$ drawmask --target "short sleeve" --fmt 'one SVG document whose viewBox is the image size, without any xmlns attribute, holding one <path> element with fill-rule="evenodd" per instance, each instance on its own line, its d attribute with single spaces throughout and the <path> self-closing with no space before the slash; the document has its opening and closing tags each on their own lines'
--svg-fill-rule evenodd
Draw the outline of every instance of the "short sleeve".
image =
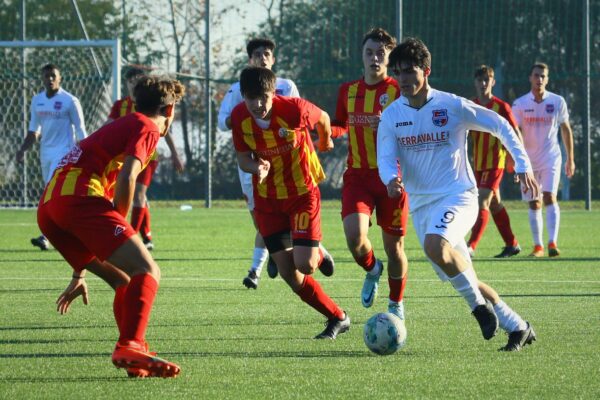
<svg viewBox="0 0 600 400">
<path fill-rule="evenodd" d="M 296 101 L 300 109 L 301 120 L 303 125 L 304 125 L 310 129 L 314 128 L 316 124 L 320 119 L 323 111 L 318 107 L 312 103 L 304 99 L 300 98 L 295 98 Z"/>
<path fill-rule="evenodd" d="M 560 101 L 559 105 L 558 122 L 560 124 L 564 124 L 562 123 L 568 122 L 569 118 L 568 108 L 567 107 L 566 102 L 563 97 L 559 97 Z"/>
<path fill-rule="evenodd" d="M 160 135 L 156 129 L 144 125 L 140 128 L 131 130 L 138 133 L 131 136 L 125 150 L 125 154 L 139 159 L 142 164 L 145 166 L 156 149 Z"/>
</svg>

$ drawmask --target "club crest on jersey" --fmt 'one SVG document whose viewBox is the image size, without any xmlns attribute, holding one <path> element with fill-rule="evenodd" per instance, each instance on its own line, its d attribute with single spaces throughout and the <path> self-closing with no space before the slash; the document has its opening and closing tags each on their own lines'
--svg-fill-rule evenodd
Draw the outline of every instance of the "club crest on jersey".
<svg viewBox="0 0 600 400">
<path fill-rule="evenodd" d="M 383 94 L 379 97 L 379 104 L 383 107 L 388 103 L 389 99 L 389 97 L 387 93 Z"/>
<path fill-rule="evenodd" d="M 126 227 L 121 225 L 117 225 L 115 228 L 114 235 L 115 237 L 120 235 L 121 234 L 125 231 Z"/>
<path fill-rule="evenodd" d="M 546 107 L 546 112 L 550 114 L 554 113 L 554 104 L 547 104 Z"/>
<path fill-rule="evenodd" d="M 432 120 L 434 125 L 439 127 L 443 127 L 447 124 L 448 120 L 447 110 L 445 109 L 441 109 L 439 110 L 433 110 L 432 113 Z"/>
<path fill-rule="evenodd" d="M 54 104 L 54 109 L 58 111 L 62 109 L 62 102 L 58 101 L 57 100 Z"/>
<path fill-rule="evenodd" d="M 279 137 L 283 138 L 287 138 L 293 135 L 294 134 L 294 130 L 290 130 L 285 128 L 280 128 L 278 132 Z"/>
</svg>

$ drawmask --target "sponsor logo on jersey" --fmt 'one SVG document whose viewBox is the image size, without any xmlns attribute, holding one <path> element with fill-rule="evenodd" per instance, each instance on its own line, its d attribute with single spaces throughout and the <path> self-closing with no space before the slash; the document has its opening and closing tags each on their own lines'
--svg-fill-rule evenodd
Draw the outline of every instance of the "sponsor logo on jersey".
<svg viewBox="0 0 600 400">
<path fill-rule="evenodd" d="M 117 225 L 115 228 L 114 235 L 115 237 L 118 236 L 123 233 L 126 229 L 126 227 L 121 225 Z"/>
<path fill-rule="evenodd" d="M 554 109 L 554 104 L 547 104 L 546 107 L 546 112 L 550 114 L 554 113 L 555 107 Z"/>
<path fill-rule="evenodd" d="M 275 93 L 277 94 L 275 95 L 283 95 L 283 90 L 281 89 L 276 89 Z"/>
<path fill-rule="evenodd" d="M 532 113 L 536 110 L 532 109 L 525 109 L 524 112 L 527 113 Z"/>
<path fill-rule="evenodd" d="M 295 143 L 291 142 L 278 146 L 260 150 L 253 150 L 259 157 L 271 157 L 288 153 L 295 147 Z"/>
<path fill-rule="evenodd" d="M 365 126 L 369 125 L 369 119 L 373 114 L 352 113 L 348 115 L 348 123 L 349 125 L 358 126 Z"/>
<path fill-rule="evenodd" d="M 411 121 L 403 121 L 401 122 L 396 122 L 395 127 L 412 126 L 413 124 L 413 122 Z"/>
<path fill-rule="evenodd" d="M 54 105 L 54 109 L 58 111 L 62 109 L 62 102 L 58 101 L 55 101 Z"/>
<path fill-rule="evenodd" d="M 433 110 L 432 113 L 432 120 L 434 125 L 440 127 L 442 127 L 446 125 L 448 121 L 447 109 L 441 109 L 437 110 Z"/>
<path fill-rule="evenodd" d="M 389 99 L 389 97 L 387 93 L 383 94 L 379 97 L 379 104 L 383 107 L 388 103 Z"/>
<path fill-rule="evenodd" d="M 286 138 L 292 135 L 294 135 L 294 130 L 287 129 L 282 127 L 282 128 L 279 129 L 278 133 L 279 137 L 284 138 Z"/>
<path fill-rule="evenodd" d="M 438 145 L 449 142 L 450 131 L 441 131 L 439 132 L 433 132 L 421 133 L 416 135 L 412 135 L 404 137 L 398 137 L 397 139 L 400 145 L 406 147 L 410 147 L 434 144 Z"/>
</svg>

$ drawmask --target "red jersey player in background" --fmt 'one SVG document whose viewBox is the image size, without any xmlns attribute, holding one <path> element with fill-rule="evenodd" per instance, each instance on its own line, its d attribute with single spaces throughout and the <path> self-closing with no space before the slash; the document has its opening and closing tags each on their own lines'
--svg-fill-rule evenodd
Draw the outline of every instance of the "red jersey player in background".
<svg viewBox="0 0 600 400">
<path fill-rule="evenodd" d="M 488 224 L 490 212 L 501 236 L 505 242 L 505 246 L 499 254 L 495 255 L 496 258 L 504 258 L 516 255 L 522 250 L 511 228 L 509 215 L 501 201 L 499 189 L 506 165 L 511 171 L 513 162 L 500 140 L 488 133 L 483 132 L 471 131 L 471 135 L 473 139 L 473 165 L 479 193 L 479 211 L 477 219 L 472 229 L 470 238 L 467 243 L 470 255 L 474 256 L 475 250 Z M 495 84 L 493 67 L 482 65 L 475 70 L 475 87 L 477 94 L 473 101 L 478 104 L 495 111 L 509 122 L 522 142 L 522 138 L 516 121 L 509 105 L 492 94 L 492 89 Z"/>
<path fill-rule="evenodd" d="M 408 267 L 408 262 L 404 250 L 404 239 L 408 214 L 408 204 L 406 192 L 397 198 L 389 198 L 385 184 L 381 182 L 377 166 L 376 146 L 379 118 L 383 110 L 400 96 L 400 90 L 396 81 L 386 73 L 389 54 L 396 44 L 396 40 L 383 29 L 377 28 L 368 32 L 364 37 L 362 43 L 362 56 L 364 75 L 361 79 L 345 83 L 340 87 L 335 119 L 332 124 L 334 138 L 347 133 L 349 150 L 346 170 L 343 177 L 342 200 L 342 214 L 344 230 L 348 247 L 357 263 L 367 272 L 361 295 L 361 301 L 364 307 L 371 307 L 377 294 L 379 280 L 384 268 L 381 260 L 375 257 L 373 247 L 368 237 L 371 215 L 375 210 L 377 218 L 377 224 L 381 227 L 384 247 L 388 260 L 388 281 L 390 290 L 387 310 L 404 320 L 403 295 Z"/>
<path fill-rule="evenodd" d="M 73 300 L 81 295 L 87 305 L 87 286 L 84 278 L 88 270 L 104 280 L 115 290 L 113 310 L 119 331 L 119 338 L 112 356 L 112 361 L 117 368 L 126 368 L 131 376 L 151 376 L 174 377 L 180 372 L 179 367 L 150 353 L 144 337 L 160 279 L 160 269 L 126 218 L 132 202 L 136 179 L 142 169 L 148 164 L 160 137 L 166 135 L 173 120 L 175 104 L 183 97 L 184 87 L 178 81 L 154 77 L 143 77 L 137 83 L 134 90 L 137 111 L 103 127 L 77 145 L 62 159 L 45 189 L 38 206 L 38 225 L 47 238 L 73 268 L 72 280 L 57 301 L 59 313 L 67 312 Z"/>
<path fill-rule="evenodd" d="M 318 267 L 327 277 L 333 273 L 333 260 L 320 244 L 322 237 L 320 223 L 320 193 L 318 184 L 325 176 L 308 131 L 315 126 L 319 134 L 319 150 L 326 151 L 333 149 L 330 121 L 328 114 L 304 99 L 279 96 L 275 95 L 276 85 L 276 76 L 270 69 L 259 67 L 247 67 L 241 73 L 240 88 L 244 101 L 234 108 L 231 115 L 233 141 L 240 169 L 253 174 L 254 210 L 258 229 L 283 279 L 301 299 L 327 318 L 328 322 L 324 331 L 317 335 L 315 339 L 335 339 L 337 335 L 349 330 L 350 318 L 324 291 L 312 275 Z"/>
<path fill-rule="evenodd" d="M 141 234 L 144 245 L 150 250 L 154 250 L 154 245 L 152 241 L 149 206 L 146 194 L 154 173 L 158 165 L 158 155 L 155 151 L 148 165 L 138 176 L 136 184 L 131 215 L 131 224 L 134 229 Z M 115 102 L 112 107 L 108 118 L 107 123 L 136 111 L 134 102 L 132 98 L 132 91 L 136 81 L 145 74 L 143 70 L 139 68 L 130 68 L 125 75 L 129 95 L 126 97 Z M 171 135 L 168 132 L 165 139 L 171 153 L 171 157 L 174 168 L 180 173 L 185 169 L 180 159 Z"/>
</svg>

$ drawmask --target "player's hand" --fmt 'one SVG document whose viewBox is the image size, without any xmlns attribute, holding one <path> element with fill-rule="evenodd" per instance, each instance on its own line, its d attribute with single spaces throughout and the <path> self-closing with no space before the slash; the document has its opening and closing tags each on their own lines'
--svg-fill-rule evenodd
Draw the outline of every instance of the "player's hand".
<svg viewBox="0 0 600 400">
<path fill-rule="evenodd" d="M 539 186 L 533 174 L 530 170 L 529 172 L 516 174 L 516 175 L 521 183 L 523 193 L 527 193 L 530 192 L 531 199 L 537 199 L 539 195 Z"/>
<path fill-rule="evenodd" d="M 393 179 L 387 184 L 387 188 L 388 196 L 391 198 L 399 198 L 404 190 L 404 185 L 401 178 L 397 177 Z"/>
<path fill-rule="evenodd" d="M 84 278 L 78 279 L 72 279 L 68 286 L 61 294 L 58 298 L 56 302 L 57 306 L 57 311 L 62 315 L 66 314 L 69 310 L 71 304 L 77 297 L 82 296 L 83 302 L 87 306 L 89 302 L 88 297 L 88 290 L 87 285 Z"/>
<path fill-rule="evenodd" d="M 381 111 L 379 111 L 377 115 L 368 116 L 367 119 L 370 126 L 373 130 L 377 130 L 381 117 Z"/>
<path fill-rule="evenodd" d="M 328 138 L 319 138 L 318 146 L 318 150 L 321 152 L 326 152 L 330 151 L 334 148 L 334 144 L 332 138 L 330 137 L 326 137 Z"/>
<path fill-rule="evenodd" d="M 181 160 L 177 154 L 172 154 L 171 156 L 171 160 L 174 168 L 175 168 L 178 173 L 182 173 L 184 170 L 184 165 Z"/>
<path fill-rule="evenodd" d="M 23 162 L 24 158 L 24 154 L 25 152 L 21 149 L 20 149 L 15 153 L 15 157 L 16 161 L 20 163 Z"/>
<path fill-rule="evenodd" d="M 270 168 L 270 162 L 261 158 L 257 159 L 258 164 L 258 168 L 257 172 L 259 185 L 260 184 L 262 184 L 267 176 L 269 172 Z"/>
<path fill-rule="evenodd" d="M 573 160 L 569 158 L 567 158 L 567 160 L 565 164 L 565 174 L 569 179 L 574 175 L 575 169 L 575 164 Z"/>
</svg>

